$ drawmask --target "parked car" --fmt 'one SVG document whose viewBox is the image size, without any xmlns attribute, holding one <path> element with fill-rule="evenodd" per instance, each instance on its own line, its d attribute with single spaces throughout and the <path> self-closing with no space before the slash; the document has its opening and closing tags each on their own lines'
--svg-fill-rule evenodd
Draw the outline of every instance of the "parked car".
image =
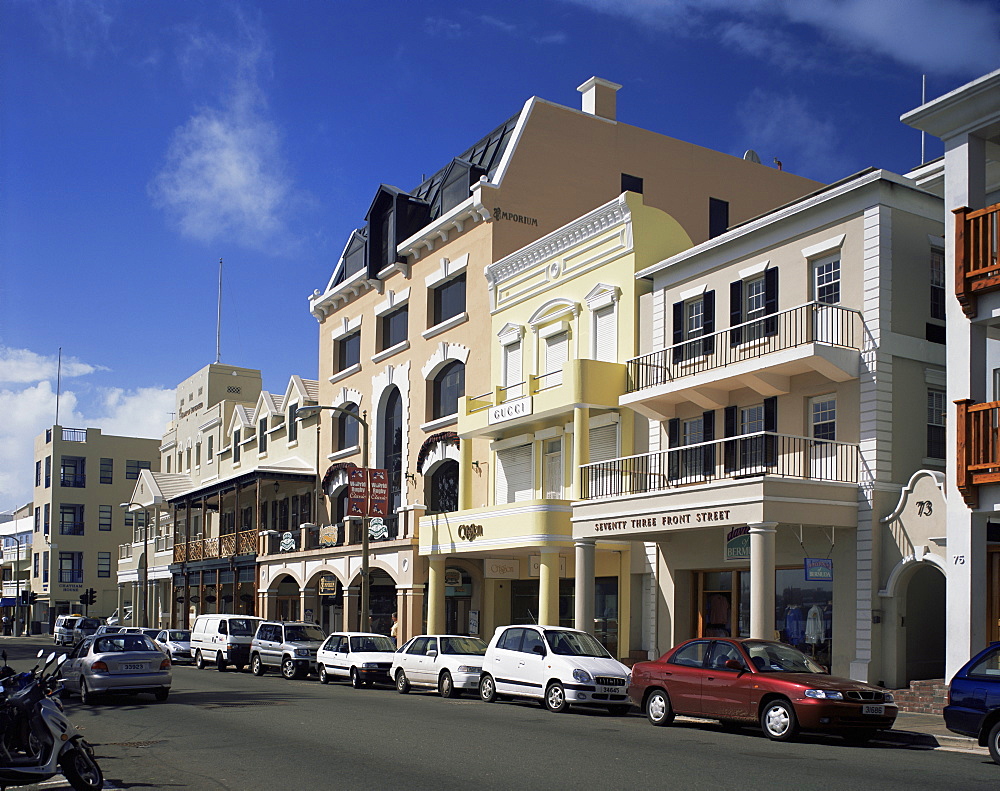
<svg viewBox="0 0 1000 791">
<path fill-rule="evenodd" d="M 123 693 L 152 693 L 159 702 L 167 699 L 172 680 L 170 659 L 144 634 L 126 634 L 118 633 L 87 637 L 76 646 L 62 667 L 65 691 L 78 693 L 85 704 L 93 703 L 96 695 Z"/>
<path fill-rule="evenodd" d="M 479 638 L 450 635 L 423 635 L 412 638 L 395 653 L 389 673 L 400 693 L 407 693 L 411 687 L 425 687 L 436 688 L 441 696 L 449 698 L 457 696 L 465 689 L 478 690 L 483 660 L 487 647 L 486 643 Z"/>
<path fill-rule="evenodd" d="M 978 739 L 980 745 L 988 746 L 993 762 L 1000 764 L 1000 642 L 996 642 L 974 656 L 955 674 L 949 686 L 948 703 L 943 712 L 946 727 L 953 732 Z"/>
<path fill-rule="evenodd" d="M 302 677 L 315 670 L 317 650 L 327 636 L 317 624 L 305 622 L 280 622 L 262 621 L 258 626 L 250 646 L 250 664 L 251 672 L 258 676 L 263 675 L 269 667 L 279 668 L 283 677 L 289 679 Z"/>
<path fill-rule="evenodd" d="M 107 624 L 111 626 L 120 626 L 125 622 L 132 622 L 132 608 L 124 608 L 120 610 L 116 609 L 107 619 Z"/>
<path fill-rule="evenodd" d="M 255 616 L 228 614 L 207 614 L 197 616 L 191 631 L 191 649 L 195 663 L 199 669 L 203 669 L 207 663 L 214 663 L 221 672 L 230 664 L 234 665 L 239 672 L 249 663 L 251 641 L 262 618 Z"/>
<path fill-rule="evenodd" d="M 318 676 L 320 682 L 325 684 L 332 678 L 349 678 L 354 689 L 371 685 L 377 682 L 392 683 L 389 673 L 396 649 L 394 642 L 387 636 L 373 633 L 351 632 L 338 632 L 330 635 L 317 652 Z"/>
<path fill-rule="evenodd" d="M 74 645 L 73 630 L 77 623 L 83 616 L 79 614 L 74 614 L 70 615 L 61 615 L 57 616 L 54 626 L 53 633 L 53 640 L 56 645 Z"/>
<path fill-rule="evenodd" d="M 143 634 L 155 641 L 160 631 L 160 630 L 154 628 L 134 627 L 118 627 L 118 633 L 127 634 Z"/>
<path fill-rule="evenodd" d="M 891 693 L 873 685 L 829 675 L 825 668 L 794 647 L 773 641 L 753 639 L 716 639 L 700 638 L 681 643 L 656 660 L 635 664 L 629 694 L 634 703 L 642 708 L 652 725 L 670 725 L 676 713 L 718 720 L 728 727 L 759 724 L 768 738 L 777 741 L 792 741 L 800 730 L 833 732 L 855 743 L 866 743 L 880 730 L 891 728 L 898 712 Z"/>
<path fill-rule="evenodd" d="M 116 625 L 110 625 L 107 624 L 99 626 L 94 633 L 96 635 L 111 633 L 118 633 L 120 630 L 122 628 Z"/>
<path fill-rule="evenodd" d="M 613 658 L 593 636 L 583 631 L 553 626 L 524 625 L 498 627 L 486 651 L 479 688 L 480 699 L 492 703 L 500 696 L 540 699 L 549 711 L 564 712 L 572 705 L 601 706 L 616 715 L 628 714 L 630 705 L 626 692 L 629 680 L 629 669 Z"/>
<path fill-rule="evenodd" d="M 96 618 L 83 617 L 76 620 L 72 630 L 72 641 L 74 645 L 87 636 L 93 635 L 102 624 L 100 619 Z"/>
<path fill-rule="evenodd" d="M 180 662 L 189 663 L 193 662 L 190 645 L 191 632 L 187 630 L 168 629 L 159 631 L 153 641 L 170 658 L 172 663 L 176 664 Z"/>
</svg>

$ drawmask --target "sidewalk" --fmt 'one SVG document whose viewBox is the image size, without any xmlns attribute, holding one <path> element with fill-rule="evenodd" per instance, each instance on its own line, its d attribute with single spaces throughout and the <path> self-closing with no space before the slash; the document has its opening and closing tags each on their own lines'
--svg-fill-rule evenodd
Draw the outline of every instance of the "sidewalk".
<svg viewBox="0 0 1000 791">
<path fill-rule="evenodd" d="M 899 712 L 892 731 L 883 731 L 876 739 L 880 741 L 909 745 L 916 748 L 929 749 L 940 749 L 949 751 L 968 752 L 989 758 L 989 750 L 985 747 L 979 747 L 977 739 L 966 737 L 950 732 L 945 726 L 943 717 L 939 715 Z"/>
</svg>

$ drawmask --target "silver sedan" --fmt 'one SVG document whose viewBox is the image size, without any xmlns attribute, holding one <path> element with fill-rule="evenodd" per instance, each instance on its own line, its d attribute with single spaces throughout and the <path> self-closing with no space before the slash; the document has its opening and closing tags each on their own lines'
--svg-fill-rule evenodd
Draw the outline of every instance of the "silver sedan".
<svg viewBox="0 0 1000 791">
<path fill-rule="evenodd" d="M 62 668 L 65 692 L 79 693 L 84 704 L 94 703 L 94 696 L 118 693 L 152 693 L 159 702 L 167 699 L 172 682 L 170 659 L 144 634 L 97 634 L 86 638 L 76 646 Z"/>
</svg>

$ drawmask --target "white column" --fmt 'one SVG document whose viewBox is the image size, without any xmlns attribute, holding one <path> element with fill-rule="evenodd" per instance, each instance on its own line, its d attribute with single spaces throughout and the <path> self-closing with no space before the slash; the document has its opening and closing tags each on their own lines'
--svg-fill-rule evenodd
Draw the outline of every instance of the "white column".
<svg viewBox="0 0 1000 791">
<path fill-rule="evenodd" d="M 439 634 L 444 631 L 445 623 L 445 567 L 446 557 L 442 555 L 429 556 L 428 581 L 427 628 L 429 634 Z"/>
<path fill-rule="evenodd" d="M 575 544 L 575 603 L 574 628 L 594 634 L 595 566 L 596 539 L 576 539 Z"/>
<path fill-rule="evenodd" d="M 750 638 L 774 640 L 775 622 L 775 552 L 776 522 L 749 523 L 750 533 L 750 581 L 751 585 L 750 602 Z"/>
<path fill-rule="evenodd" d="M 559 549 L 554 547 L 545 547 L 540 549 L 539 570 L 539 624 L 558 626 L 559 620 Z"/>
</svg>

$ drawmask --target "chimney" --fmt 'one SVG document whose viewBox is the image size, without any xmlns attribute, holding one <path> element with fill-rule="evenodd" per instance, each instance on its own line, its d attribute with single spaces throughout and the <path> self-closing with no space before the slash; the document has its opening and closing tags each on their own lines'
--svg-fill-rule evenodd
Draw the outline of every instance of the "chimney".
<svg viewBox="0 0 1000 791">
<path fill-rule="evenodd" d="M 586 113 L 614 121 L 616 120 L 616 92 L 623 86 L 595 76 L 591 78 L 576 89 L 582 93 L 582 111 Z"/>
</svg>

